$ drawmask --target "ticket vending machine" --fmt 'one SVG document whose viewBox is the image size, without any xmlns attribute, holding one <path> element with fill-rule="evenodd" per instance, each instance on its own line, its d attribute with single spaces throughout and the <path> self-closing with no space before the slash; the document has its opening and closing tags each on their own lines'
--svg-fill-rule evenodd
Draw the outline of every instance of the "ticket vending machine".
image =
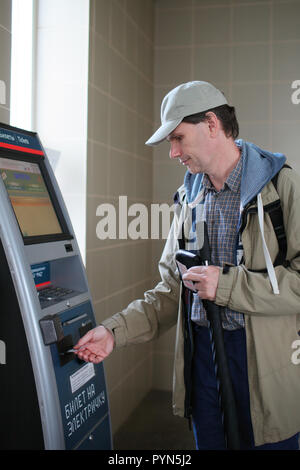
<svg viewBox="0 0 300 470">
<path fill-rule="evenodd" d="M 48 159 L 37 134 L 0 124 L 0 346 L 0 449 L 40 449 L 51 450 L 92 449 L 112 449 L 109 407 L 103 363 L 95 365 L 81 361 L 70 351 L 79 338 L 96 325 L 86 274 L 70 219 Z"/>
</svg>

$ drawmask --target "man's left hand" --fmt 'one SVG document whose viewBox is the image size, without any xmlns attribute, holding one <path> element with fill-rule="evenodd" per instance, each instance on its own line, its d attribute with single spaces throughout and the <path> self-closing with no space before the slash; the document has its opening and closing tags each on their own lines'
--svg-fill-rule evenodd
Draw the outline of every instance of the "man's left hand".
<svg viewBox="0 0 300 470">
<path fill-rule="evenodd" d="M 199 297 L 207 300 L 214 301 L 216 297 L 216 292 L 218 284 L 219 276 L 220 272 L 220 268 L 216 266 L 196 266 L 189 269 L 183 276 L 183 280 L 194 281 L 194 285 Z"/>
</svg>

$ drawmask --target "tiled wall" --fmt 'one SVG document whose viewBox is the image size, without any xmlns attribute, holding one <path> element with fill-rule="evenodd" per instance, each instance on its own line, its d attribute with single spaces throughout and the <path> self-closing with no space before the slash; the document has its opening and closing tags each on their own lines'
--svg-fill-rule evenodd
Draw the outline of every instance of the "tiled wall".
<svg viewBox="0 0 300 470">
<path fill-rule="evenodd" d="M 11 66 L 10 62 L 11 58 L 11 0 L 1 0 L 0 5 L 0 121 L 9 125 L 10 115 L 10 72 Z"/>
<path fill-rule="evenodd" d="M 155 33 L 155 123 L 159 125 L 161 99 L 170 89 L 179 84 L 191 80 L 203 80 L 211 82 L 224 91 L 230 103 L 236 107 L 240 128 L 240 137 L 252 141 L 269 150 L 285 153 L 294 167 L 300 172 L 300 104 L 292 103 L 292 92 L 300 103 L 300 92 L 291 88 L 293 82 L 299 80 L 298 90 L 300 90 L 300 0 L 277 0 L 269 1 L 257 0 L 156 0 Z M 184 172 L 178 163 L 168 160 L 168 145 L 164 143 L 154 149 L 154 199 L 169 202 L 177 186 L 181 184 Z M 155 344 L 153 368 L 155 387 L 169 388 L 171 384 L 174 333 L 174 329 Z M 155 242 L 153 264 L 155 265 L 160 253 L 162 242 Z"/>
<path fill-rule="evenodd" d="M 130 301 L 143 296 L 144 291 L 152 287 L 151 272 L 151 240 L 116 239 L 99 240 L 96 234 L 96 226 L 100 218 L 96 216 L 97 207 L 106 203 L 111 203 L 119 216 L 119 196 L 126 196 L 128 207 L 134 203 L 150 204 L 152 196 L 152 149 L 145 147 L 144 142 L 151 133 L 153 124 L 153 32 L 154 8 L 151 0 L 91 0 L 90 21 L 90 51 L 88 129 L 87 208 L 87 271 L 98 322 L 126 307 Z M 110 400 L 113 431 L 118 428 L 151 387 L 151 364 L 152 344 L 146 344 L 115 351 L 105 362 L 105 367 Z"/>
</svg>

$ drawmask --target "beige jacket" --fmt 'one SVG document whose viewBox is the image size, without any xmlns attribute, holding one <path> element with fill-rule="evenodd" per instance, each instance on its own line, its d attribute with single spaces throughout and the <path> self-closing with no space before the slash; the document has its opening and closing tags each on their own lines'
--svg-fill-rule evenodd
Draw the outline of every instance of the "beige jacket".
<svg viewBox="0 0 300 470">
<path fill-rule="evenodd" d="M 279 296 L 273 293 L 268 275 L 248 271 L 266 268 L 257 214 L 248 214 L 247 223 L 242 235 L 244 254 L 244 261 L 242 265 L 232 267 L 227 274 L 220 273 L 216 297 L 216 303 L 244 313 L 246 326 L 248 369 L 252 423 L 256 445 L 283 440 L 300 431 L 300 364 L 292 360 L 296 341 L 300 340 L 300 262 L 300 177 L 293 171 L 283 168 L 278 179 L 277 193 L 272 183 L 267 184 L 261 192 L 262 200 L 264 206 L 278 200 L 279 193 L 284 215 L 284 221 L 288 245 L 287 259 L 291 261 L 289 267 L 277 266 L 275 270 L 279 288 Z M 177 322 L 173 388 L 173 410 L 175 415 L 184 416 L 185 388 L 183 374 L 184 365 L 183 354 L 183 325 L 179 275 L 174 262 L 174 254 L 178 248 L 177 239 L 182 220 L 189 224 L 188 213 L 184 204 L 179 220 L 175 218 L 159 264 L 159 268 L 162 281 L 152 290 L 146 292 L 143 300 L 134 301 L 123 311 L 106 320 L 102 324 L 114 333 L 116 347 L 149 341 L 163 333 Z M 264 236 L 273 262 L 279 249 L 269 216 L 265 212 L 264 219 Z"/>
</svg>

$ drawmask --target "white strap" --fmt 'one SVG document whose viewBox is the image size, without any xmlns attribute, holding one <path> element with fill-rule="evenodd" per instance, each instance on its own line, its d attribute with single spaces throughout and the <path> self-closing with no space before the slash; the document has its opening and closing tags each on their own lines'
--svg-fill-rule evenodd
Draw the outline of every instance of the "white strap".
<svg viewBox="0 0 300 470">
<path fill-rule="evenodd" d="M 262 239 L 264 255 L 268 273 L 271 284 L 273 289 L 273 293 L 276 294 L 280 294 L 279 289 L 275 271 L 265 240 L 264 233 L 264 216 L 263 205 L 261 196 L 260 192 L 257 197 L 258 205 L 258 215 L 260 228 Z"/>
<path fill-rule="evenodd" d="M 204 189 L 200 190 L 195 199 L 189 203 L 188 204 L 191 209 L 192 209 L 197 206 L 198 203 L 203 200 L 203 198 L 204 190 L 202 190 Z"/>
</svg>

